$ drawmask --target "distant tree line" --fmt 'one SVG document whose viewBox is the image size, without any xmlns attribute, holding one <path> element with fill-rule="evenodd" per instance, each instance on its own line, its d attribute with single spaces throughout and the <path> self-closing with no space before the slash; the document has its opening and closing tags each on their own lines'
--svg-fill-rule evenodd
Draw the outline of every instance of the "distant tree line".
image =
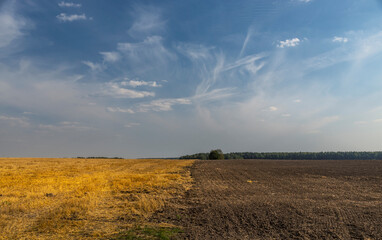
<svg viewBox="0 0 382 240">
<path fill-rule="evenodd" d="M 77 159 L 122 159 L 124 158 L 118 157 L 105 157 L 99 156 L 101 157 L 77 157 Z"/>
<path fill-rule="evenodd" d="M 297 160 L 359 160 L 382 160 L 382 151 L 374 152 L 358 152 L 352 151 L 354 152 L 233 152 L 224 154 L 224 159 L 274 159 Z M 180 159 L 195 159 L 208 160 L 211 153 L 198 153 L 196 154 L 181 156 Z"/>
</svg>

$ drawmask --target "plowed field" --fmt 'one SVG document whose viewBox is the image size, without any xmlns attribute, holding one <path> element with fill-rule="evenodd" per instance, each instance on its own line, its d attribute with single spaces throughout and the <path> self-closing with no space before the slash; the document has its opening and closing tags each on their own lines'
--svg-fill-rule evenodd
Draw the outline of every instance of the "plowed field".
<svg viewBox="0 0 382 240">
<path fill-rule="evenodd" d="M 184 227 L 185 231 L 178 237 L 188 239 L 382 239 L 382 161 L 330 161 L 244 160 L 222 160 L 220 161 L 198 161 L 193 165 L 191 172 L 194 179 L 194 186 L 183 199 L 174 199 L 168 203 L 164 210 L 156 215 L 152 221 L 163 221 Z"/>
</svg>

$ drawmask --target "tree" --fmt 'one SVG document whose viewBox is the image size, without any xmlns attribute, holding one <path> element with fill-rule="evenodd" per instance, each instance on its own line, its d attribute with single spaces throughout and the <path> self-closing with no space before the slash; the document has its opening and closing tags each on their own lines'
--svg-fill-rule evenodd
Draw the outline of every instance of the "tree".
<svg viewBox="0 0 382 240">
<path fill-rule="evenodd" d="M 211 150 L 209 155 L 208 158 L 208 159 L 213 160 L 220 159 L 224 159 L 224 155 L 222 151 L 223 150 L 217 149 L 215 150 Z"/>
</svg>

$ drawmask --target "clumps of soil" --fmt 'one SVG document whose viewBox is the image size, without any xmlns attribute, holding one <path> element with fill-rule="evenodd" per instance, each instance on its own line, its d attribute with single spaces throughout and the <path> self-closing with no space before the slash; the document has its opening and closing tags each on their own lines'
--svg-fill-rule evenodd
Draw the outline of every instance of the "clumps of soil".
<svg viewBox="0 0 382 240">
<path fill-rule="evenodd" d="M 382 235 L 382 226 L 379 221 L 382 217 L 382 161 L 368 161 L 364 160 L 350 161 L 343 160 L 335 161 L 322 160 L 318 161 L 260 160 L 224 160 L 220 161 L 197 161 L 191 169 L 194 185 L 182 198 L 175 198 L 168 202 L 165 208 L 153 216 L 151 222 L 164 222 L 183 227 L 184 232 L 177 235 L 178 239 L 379 239 Z"/>
</svg>

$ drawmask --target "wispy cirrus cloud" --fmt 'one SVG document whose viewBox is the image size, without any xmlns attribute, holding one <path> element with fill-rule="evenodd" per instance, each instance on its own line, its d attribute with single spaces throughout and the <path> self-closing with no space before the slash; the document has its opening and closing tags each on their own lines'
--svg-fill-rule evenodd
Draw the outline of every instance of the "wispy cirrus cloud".
<svg viewBox="0 0 382 240">
<path fill-rule="evenodd" d="M 104 69 L 104 68 L 101 64 L 97 63 L 94 63 L 90 61 L 82 61 L 83 64 L 87 66 L 93 71 L 100 71 Z"/>
<path fill-rule="evenodd" d="M 197 77 L 200 81 L 196 87 L 194 96 L 191 98 L 198 104 L 203 104 L 203 102 L 218 101 L 234 96 L 237 89 L 236 84 L 238 83 L 231 81 L 234 79 L 240 79 L 244 75 L 246 75 L 248 80 L 252 80 L 263 67 L 264 67 L 265 63 L 264 59 L 266 55 L 264 54 L 253 54 L 235 60 L 227 61 L 224 53 L 213 47 L 207 47 L 203 45 L 189 44 L 178 44 L 176 47 L 177 51 L 187 57 L 192 63 L 194 68 L 196 69 Z M 217 87 L 224 82 L 225 87 Z"/>
<path fill-rule="evenodd" d="M 235 61 L 232 63 L 227 64 L 223 67 L 222 71 L 228 71 L 237 68 L 242 67 L 246 67 L 250 72 L 254 74 L 264 66 L 264 64 L 262 63 L 255 65 L 255 62 L 259 60 L 264 58 L 267 55 L 263 54 L 253 54 L 239 59 Z M 254 67 L 254 69 L 251 68 Z"/>
<path fill-rule="evenodd" d="M 18 117 L 4 116 L 0 116 L 0 121 L 6 122 L 12 126 L 22 127 L 26 127 L 30 126 L 30 124 L 27 118 L 23 117 Z"/>
<path fill-rule="evenodd" d="M 233 88 L 219 88 L 211 90 L 208 91 L 204 93 L 200 93 L 196 94 L 191 98 L 199 103 L 212 101 L 221 100 L 231 97 L 236 93 L 234 92 L 236 88 L 232 87 Z"/>
<path fill-rule="evenodd" d="M 136 7 L 135 5 L 134 10 L 131 14 L 133 18 L 133 22 L 131 27 L 129 28 L 128 33 L 130 36 L 138 38 L 153 35 L 159 34 L 164 30 L 166 25 L 166 21 L 162 19 L 162 10 L 158 8 L 151 6 L 145 6 L 141 5 Z"/>
<path fill-rule="evenodd" d="M 23 35 L 23 31 L 27 26 L 28 25 L 25 19 L 21 16 L 17 16 L 14 9 L 13 5 L 9 3 L 5 3 L 2 7 L 1 5 L 0 14 L 0 48 L 4 47 L 8 45 L 13 41 Z"/>
<path fill-rule="evenodd" d="M 212 55 L 211 52 L 214 48 L 215 47 L 207 47 L 203 45 L 199 44 L 183 43 L 181 43 L 176 46 L 176 50 L 187 57 L 194 61 L 197 60 L 202 60 L 211 59 Z"/>
<path fill-rule="evenodd" d="M 101 93 L 101 95 L 104 95 L 109 96 L 115 98 L 139 98 L 152 97 L 156 96 L 154 92 L 144 91 L 139 91 L 126 88 L 120 83 L 110 82 L 111 83 L 106 83 L 104 88 Z"/>
<path fill-rule="evenodd" d="M 156 111 L 154 112 L 168 111 L 173 110 L 173 106 L 176 105 L 187 105 L 191 104 L 191 100 L 190 99 L 182 98 L 177 98 L 175 99 L 160 99 L 154 100 L 148 103 L 143 103 L 138 106 L 138 111 L 141 112 Z"/>
<path fill-rule="evenodd" d="M 215 56 L 216 61 L 214 66 L 209 69 L 205 69 L 202 73 L 202 80 L 196 89 L 196 95 L 204 95 L 207 93 L 213 93 L 214 89 L 214 85 L 218 82 L 223 80 L 228 74 L 225 72 L 230 72 L 231 77 L 243 74 L 243 70 L 248 73 L 253 78 L 261 68 L 262 69 L 265 63 L 263 62 L 258 62 L 259 60 L 264 58 L 264 55 L 259 54 L 251 55 L 239 59 L 231 63 L 226 63 L 223 53 Z M 230 89 L 235 89 L 231 87 L 226 87 L 225 90 Z M 208 64 L 204 64 L 205 68 Z"/>
<path fill-rule="evenodd" d="M 120 60 L 121 57 L 119 53 L 114 51 L 110 52 L 100 52 L 100 53 L 102 56 L 105 62 L 110 62 L 112 63 L 117 61 Z"/>
<path fill-rule="evenodd" d="M 121 59 L 121 55 L 117 52 L 100 52 L 100 53 L 102 56 L 104 61 L 107 62 L 112 62 L 110 63 L 114 62 L 119 61 L 117 60 Z"/>
<path fill-rule="evenodd" d="M 130 86 L 135 88 L 136 87 L 142 86 L 155 87 L 162 87 L 162 85 L 157 83 L 156 81 L 150 81 L 134 80 L 128 80 L 130 81 L 125 81 L 121 82 L 121 85 L 124 86 Z"/>
<path fill-rule="evenodd" d="M 374 56 L 382 52 L 382 31 L 377 32 L 368 33 L 362 32 L 353 32 L 354 37 L 351 42 L 346 42 L 349 44 L 343 44 L 339 47 L 305 59 L 301 66 L 301 70 L 305 72 L 309 72 L 314 71 L 318 69 L 323 69 L 328 67 L 333 66 L 339 63 L 348 62 L 359 63 L 372 56 Z M 343 39 L 340 40 L 345 43 Z"/>
<path fill-rule="evenodd" d="M 250 27 L 247 32 L 246 38 L 245 39 L 242 45 L 242 47 L 240 51 L 239 57 L 242 57 L 250 40 L 253 34 L 253 28 Z"/>
<path fill-rule="evenodd" d="M 302 128 L 306 133 L 311 134 L 315 134 L 320 133 L 321 129 L 322 128 L 339 120 L 341 118 L 338 116 L 327 116 L 329 117 L 324 117 L 313 121 L 303 126 L 302 127 Z"/>
<path fill-rule="evenodd" d="M 0 102 L 12 109 L 20 109 L 21 113 L 27 114 L 32 119 L 42 116 L 56 116 L 52 118 L 60 118 L 66 116 L 75 116 L 80 119 L 86 119 L 90 116 L 98 116 L 101 118 L 107 117 L 106 113 L 103 107 L 96 104 L 89 104 L 94 101 L 89 99 L 90 90 L 88 85 L 84 86 L 77 83 L 78 76 L 71 76 L 64 73 L 68 68 L 67 66 L 56 66 L 55 70 L 49 69 L 42 70 L 31 61 L 23 60 L 19 64 L 16 72 L 13 67 L 8 67 L 4 65 L 0 64 Z"/>
<path fill-rule="evenodd" d="M 169 59 L 176 59 L 176 55 L 171 52 L 164 47 L 163 42 L 163 38 L 160 36 L 149 36 L 141 42 L 134 43 L 130 42 L 119 43 L 117 48 L 130 62 L 137 63 L 147 64 L 152 62 L 161 63 L 165 63 Z"/>
</svg>

